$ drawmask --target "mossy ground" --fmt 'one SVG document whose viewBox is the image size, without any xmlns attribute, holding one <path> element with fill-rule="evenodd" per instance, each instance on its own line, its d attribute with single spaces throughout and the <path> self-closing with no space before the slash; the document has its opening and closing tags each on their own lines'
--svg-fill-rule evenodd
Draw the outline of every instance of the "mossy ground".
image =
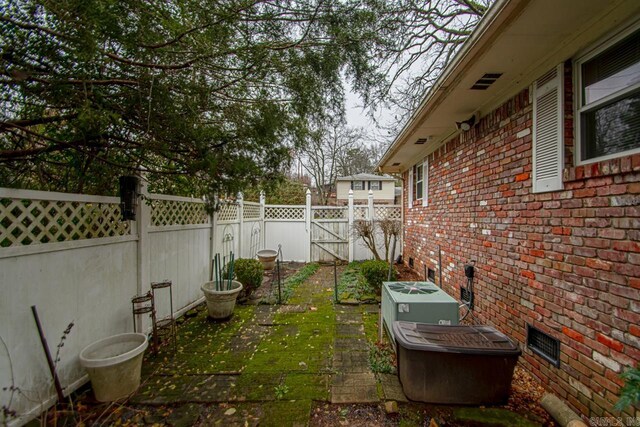
<svg viewBox="0 0 640 427">
<path fill-rule="evenodd" d="M 343 306 L 334 303 L 333 268 L 310 264 L 286 281 L 287 305 L 238 305 L 230 319 L 221 323 L 209 320 L 205 306 L 201 306 L 179 325 L 177 348 L 175 354 L 166 346 L 157 354 L 147 353 L 143 365 L 143 381 L 138 392 L 123 405 L 97 404 L 88 390 L 75 397 L 78 410 L 74 420 L 89 425 L 99 419 L 99 423 L 111 425 L 197 425 L 252 426 L 335 425 L 332 420 L 347 425 L 368 413 L 373 414 L 373 418 L 361 425 L 421 425 L 432 412 L 431 407 L 413 403 L 401 403 L 399 414 L 387 416 L 381 408 L 381 401 L 390 398 L 389 381 L 397 381 L 394 374 L 376 373 L 373 393 L 375 402 L 357 407 L 331 404 L 337 378 L 344 379 L 343 390 L 350 381 L 344 374 L 373 376 L 366 355 L 378 340 L 379 322 L 377 305 Z M 454 412 L 449 408 L 445 412 L 451 425 L 491 425 L 493 418 L 482 419 L 465 412 Z M 380 365 L 393 365 L 392 356 L 386 354 L 375 362 Z M 349 267 L 339 267 L 342 275 L 349 271 Z M 327 409 L 316 413 L 319 407 Z M 496 415 L 488 412 L 479 415 Z"/>
</svg>

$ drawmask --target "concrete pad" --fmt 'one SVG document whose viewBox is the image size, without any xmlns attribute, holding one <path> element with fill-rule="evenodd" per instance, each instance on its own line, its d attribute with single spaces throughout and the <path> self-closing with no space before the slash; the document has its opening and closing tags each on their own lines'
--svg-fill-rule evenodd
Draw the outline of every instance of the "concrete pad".
<svg viewBox="0 0 640 427">
<path fill-rule="evenodd" d="M 403 391 L 402 387 L 397 375 L 391 374 L 379 374 L 379 378 L 381 383 L 385 400 L 392 400 L 400 402 L 409 402 L 405 395 Z"/>
<path fill-rule="evenodd" d="M 334 375 L 331 390 L 331 403 L 370 403 L 379 402 L 375 377 L 371 372 L 364 373 L 340 374 Z"/>
</svg>

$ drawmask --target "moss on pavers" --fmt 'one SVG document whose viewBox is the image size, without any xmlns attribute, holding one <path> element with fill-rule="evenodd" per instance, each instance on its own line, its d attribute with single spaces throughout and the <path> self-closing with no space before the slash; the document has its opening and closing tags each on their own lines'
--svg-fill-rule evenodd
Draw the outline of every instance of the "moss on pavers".
<svg viewBox="0 0 640 427">
<path fill-rule="evenodd" d="M 329 392 L 330 376 L 326 374 L 289 373 L 284 377 L 283 384 L 286 388 L 287 392 L 284 398 L 293 398 L 299 400 L 316 400 L 325 401 L 329 399 Z"/>
<path fill-rule="evenodd" d="M 342 373 L 334 375 L 331 390 L 331 403 L 372 403 L 379 402 L 379 399 L 376 380 L 374 376 L 370 371 L 363 373 Z"/>
<path fill-rule="evenodd" d="M 269 402 L 263 405 L 263 417 L 259 425 L 263 427 L 302 426 L 307 426 L 311 412 L 312 400 L 299 400 L 294 400 Z"/>
<path fill-rule="evenodd" d="M 500 408 L 488 408 L 464 407 L 453 410 L 453 415 L 456 420 L 469 422 L 473 422 L 487 426 L 522 427 L 535 427 L 541 425 L 509 410 Z"/>
<path fill-rule="evenodd" d="M 242 371 L 250 359 L 253 352 L 251 351 L 242 352 L 227 350 L 220 353 L 194 353 L 177 358 L 173 363 L 163 364 L 157 367 L 154 373 L 162 375 L 197 375 L 225 373 L 237 373 Z"/>
<path fill-rule="evenodd" d="M 344 324 L 338 323 L 336 326 L 336 335 L 339 337 L 364 337 L 364 328 L 362 324 Z"/>
<path fill-rule="evenodd" d="M 222 404 L 209 407 L 206 412 L 201 418 L 202 424 L 210 426 L 229 426 L 233 427 L 248 426 L 274 427 L 291 426 L 303 426 L 308 425 L 312 404 L 311 400 L 283 400 L 279 401 L 264 402 L 256 403 L 252 402 L 228 404 Z"/>
<path fill-rule="evenodd" d="M 383 398 L 386 400 L 393 400 L 399 402 L 409 402 L 405 395 L 402 388 L 397 375 L 393 374 L 378 374 L 377 377 L 380 385 L 381 385 L 383 393 Z"/>
<path fill-rule="evenodd" d="M 236 388 L 236 392 L 239 400 L 254 401 L 269 401 L 276 400 L 275 387 L 283 384 L 284 373 L 280 372 L 259 372 L 257 373 L 245 372 L 237 378 Z"/>
<path fill-rule="evenodd" d="M 372 313 L 365 311 L 362 315 L 364 326 L 365 335 L 368 341 L 373 343 L 378 341 L 379 329 L 379 318 L 378 313 Z"/>
<path fill-rule="evenodd" d="M 130 400 L 132 403 L 145 404 L 164 404 L 180 402 L 188 402 L 188 392 L 191 388 L 194 378 L 190 376 L 178 376 L 174 377 L 168 376 L 151 376 L 143 382 L 137 392 Z"/>
</svg>

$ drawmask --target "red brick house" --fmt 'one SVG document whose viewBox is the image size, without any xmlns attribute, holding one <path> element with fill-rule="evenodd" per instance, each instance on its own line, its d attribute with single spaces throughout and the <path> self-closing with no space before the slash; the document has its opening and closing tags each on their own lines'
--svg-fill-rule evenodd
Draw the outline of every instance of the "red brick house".
<svg viewBox="0 0 640 427">
<path fill-rule="evenodd" d="M 621 415 L 613 410 L 621 386 L 620 373 L 640 361 L 640 0 L 497 0 L 440 77 L 379 163 L 380 171 L 403 176 L 404 236 L 403 258 L 422 274 L 424 267 L 434 270 L 438 279 L 438 247 L 442 254 L 442 286 L 455 297 L 464 281 L 463 263 L 477 259 L 475 315 L 519 341 L 524 352 L 520 362 L 551 391 L 584 416 Z M 640 416 L 630 408 L 628 415 Z"/>
</svg>

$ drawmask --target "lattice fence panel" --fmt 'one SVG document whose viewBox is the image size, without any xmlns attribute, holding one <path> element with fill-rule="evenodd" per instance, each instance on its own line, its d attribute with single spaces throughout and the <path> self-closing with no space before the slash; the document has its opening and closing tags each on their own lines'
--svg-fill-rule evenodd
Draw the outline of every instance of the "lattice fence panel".
<svg viewBox="0 0 640 427">
<path fill-rule="evenodd" d="M 131 231 L 129 222 L 121 222 L 120 205 L 113 203 L 98 203 L 2 198 L 0 202 L 0 247 L 21 246 L 57 242 L 128 235 Z"/>
<path fill-rule="evenodd" d="M 341 208 L 312 208 L 312 219 L 347 219 L 348 212 L 346 208 L 339 207 Z"/>
<path fill-rule="evenodd" d="M 354 206 L 354 219 L 357 220 L 362 220 L 367 219 L 367 217 L 368 207 L 364 206 Z"/>
<path fill-rule="evenodd" d="M 265 219 L 272 220 L 305 220 L 305 207 L 288 207 L 266 206 L 265 209 Z"/>
<path fill-rule="evenodd" d="M 374 208 L 374 216 L 375 220 L 389 219 L 396 220 L 401 220 L 401 207 L 391 206 L 378 206 Z"/>
<path fill-rule="evenodd" d="M 247 219 L 251 220 L 255 220 L 260 219 L 260 204 L 249 203 L 245 203 L 243 207 L 243 217 L 246 221 Z"/>
<path fill-rule="evenodd" d="M 186 225 L 209 224 L 209 215 L 207 214 L 203 203 L 169 200 L 153 200 L 151 203 L 151 225 L 160 227 L 164 226 L 179 225 Z"/>
<path fill-rule="evenodd" d="M 224 222 L 225 221 L 237 221 L 238 217 L 238 205 L 231 203 L 223 204 L 220 208 L 217 215 L 218 221 Z"/>
</svg>

